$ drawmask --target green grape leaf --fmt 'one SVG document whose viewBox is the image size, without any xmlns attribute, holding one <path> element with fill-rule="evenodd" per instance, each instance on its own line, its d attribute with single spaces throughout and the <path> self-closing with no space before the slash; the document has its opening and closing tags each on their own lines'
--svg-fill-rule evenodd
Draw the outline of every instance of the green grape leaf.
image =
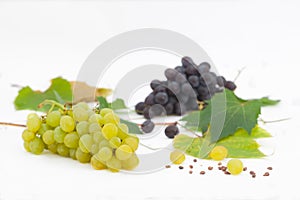
<svg viewBox="0 0 300 200">
<path fill-rule="evenodd" d="M 279 100 L 273 100 L 268 98 L 270 97 L 263 97 L 259 99 L 258 99 L 262 105 L 263 106 L 269 106 L 276 105 L 281 101 Z"/>
<path fill-rule="evenodd" d="M 235 133 L 237 129 L 242 128 L 246 130 L 250 134 L 253 129 L 257 123 L 257 119 L 261 109 L 261 104 L 259 100 L 244 100 L 238 97 L 231 91 L 226 89 L 225 91 L 221 93 L 215 94 L 211 100 L 207 102 L 208 104 L 206 108 L 202 110 L 193 112 L 182 118 L 180 121 L 185 122 L 185 128 L 201 131 L 203 133 L 207 131 L 209 126 L 211 135 L 210 138 L 211 142 L 215 142 L 226 137 Z"/>
<path fill-rule="evenodd" d="M 209 145 L 205 144 L 207 138 L 199 137 L 193 137 L 182 134 L 177 135 L 173 140 L 173 144 L 174 148 L 178 149 L 183 151 L 189 155 L 199 158 L 209 158 L 208 155 L 212 148 L 216 145 L 221 145 L 227 148 L 228 152 L 228 158 L 260 158 L 266 156 L 259 149 L 260 145 L 256 141 L 255 139 L 268 137 L 272 137 L 269 132 L 257 126 L 251 130 L 252 131 L 250 135 L 243 129 L 239 129 L 232 135 L 222 139 L 215 143 L 210 143 Z"/>
<path fill-rule="evenodd" d="M 45 100 L 53 100 L 63 104 L 67 102 L 71 102 L 72 100 L 72 91 L 70 83 L 66 80 L 60 77 L 58 77 L 51 80 L 51 84 L 49 88 L 45 91 L 44 92 L 32 90 L 29 86 L 23 87 L 19 92 L 17 97 L 15 98 L 14 103 L 16 110 L 27 110 L 46 111 L 48 110 L 50 106 L 44 106 L 40 108 L 39 109 L 38 105 Z"/>
<path fill-rule="evenodd" d="M 99 96 L 98 98 L 97 96 L 98 103 L 99 101 L 98 109 L 109 108 L 114 110 L 125 109 L 127 108 L 123 99 L 118 98 L 112 102 L 110 104 L 105 97 Z"/>
<path fill-rule="evenodd" d="M 97 108 L 101 110 L 102 109 L 106 108 L 110 108 L 109 104 L 106 99 L 105 97 L 100 96 L 98 97 L 97 98 L 99 104 Z"/>
<path fill-rule="evenodd" d="M 143 134 L 137 124 L 123 119 L 120 119 L 120 122 L 126 124 L 128 126 L 129 132 L 129 133 L 136 134 Z"/>
</svg>

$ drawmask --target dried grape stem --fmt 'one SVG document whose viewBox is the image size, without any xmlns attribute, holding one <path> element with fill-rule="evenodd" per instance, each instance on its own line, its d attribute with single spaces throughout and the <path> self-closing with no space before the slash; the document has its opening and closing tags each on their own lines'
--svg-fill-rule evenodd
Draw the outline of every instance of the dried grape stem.
<svg viewBox="0 0 300 200">
<path fill-rule="evenodd" d="M 272 120 L 268 121 L 264 120 L 261 118 L 259 118 L 259 122 L 260 121 L 265 124 L 270 123 L 274 123 L 288 120 L 291 118 L 285 118 L 276 120 Z"/>
<path fill-rule="evenodd" d="M 23 124 L 19 124 L 7 122 L 0 122 L 0 125 L 9 126 L 21 127 L 25 127 L 27 126 Z"/>
<path fill-rule="evenodd" d="M 233 81 L 233 82 L 237 82 L 236 81 L 244 70 L 245 70 L 246 67 L 241 68 L 243 69 L 238 70 L 238 72 L 236 76 Z"/>
<path fill-rule="evenodd" d="M 168 125 L 166 126 L 173 125 L 177 125 L 178 124 L 177 120 L 176 122 L 163 122 L 161 123 L 157 122 L 159 123 L 154 123 L 154 125 Z M 137 123 L 136 125 L 141 126 L 142 124 Z"/>
</svg>

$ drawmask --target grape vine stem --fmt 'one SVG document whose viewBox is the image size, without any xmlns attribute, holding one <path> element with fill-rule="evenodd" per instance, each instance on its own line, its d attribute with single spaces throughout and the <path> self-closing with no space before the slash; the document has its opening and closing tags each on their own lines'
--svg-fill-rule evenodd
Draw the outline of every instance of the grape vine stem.
<svg viewBox="0 0 300 200">
<path fill-rule="evenodd" d="M 23 124 L 19 124 L 7 122 L 0 122 L 0 125 L 9 126 L 21 127 L 25 127 L 27 126 Z"/>
</svg>

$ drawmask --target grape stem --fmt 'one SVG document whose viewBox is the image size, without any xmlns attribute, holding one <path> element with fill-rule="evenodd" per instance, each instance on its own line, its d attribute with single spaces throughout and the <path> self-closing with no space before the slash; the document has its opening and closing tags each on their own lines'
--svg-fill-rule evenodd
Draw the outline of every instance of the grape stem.
<svg viewBox="0 0 300 200">
<path fill-rule="evenodd" d="M 284 121 L 292 119 L 290 118 L 286 118 L 275 120 L 269 120 L 271 121 L 264 120 L 261 118 L 258 119 L 258 120 L 265 124 L 272 123 L 274 123 Z"/>
<path fill-rule="evenodd" d="M 236 81 L 244 70 L 245 70 L 246 67 L 242 67 L 244 68 L 239 69 L 237 74 L 233 81 L 233 82 L 237 82 Z"/>
<path fill-rule="evenodd" d="M 64 105 L 61 104 L 53 100 L 45 100 L 37 106 L 40 108 L 43 107 L 45 105 L 50 104 L 51 106 L 51 107 L 48 112 L 51 112 L 54 108 L 56 106 L 61 109 L 64 110 L 65 110 L 65 109 Z"/>
<path fill-rule="evenodd" d="M 21 127 L 25 127 L 27 126 L 23 124 L 19 124 L 7 122 L 0 122 L 0 125 L 9 126 Z"/>
</svg>

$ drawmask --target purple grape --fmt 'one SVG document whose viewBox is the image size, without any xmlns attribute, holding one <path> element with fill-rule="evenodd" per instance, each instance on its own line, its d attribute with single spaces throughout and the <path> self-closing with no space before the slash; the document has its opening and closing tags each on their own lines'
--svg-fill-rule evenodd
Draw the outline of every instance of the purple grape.
<svg viewBox="0 0 300 200">
<path fill-rule="evenodd" d="M 225 88 L 230 89 L 228 90 L 234 91 L 236 88 L 237 87 L 234 82 L 230 81 L 226 81 L 225 86 Z"/>
<path fill-rule="evenodd" d="M 152 80 L 150 84 L 150 86 L 152 89 L 153 90 L 162 83 L 158 80 L 156 79 L 154 80 Z"/>
<path fill-rule="evenodd" d="M 154 98 L 156 103 L 163 105 L 167 103 L 168 101 L 168 95 L 164 92 L 158 92 L 155 96 Z"/>
<path fill-rule="evenodd" d="M 178 127 L 174 125 L 169 125 L 171 126 L 166 127 L 165 132 L 165 134 L 168 138 L 173 139 L 179 132 L 179 131 Z"/>
<path fill-rule="evenodd" d="M 145 102 L 146 105 L 151 105 L 155 104 L 154 99 L 155 95 L 152 93 L 151 93 L 146 97 Z"/>
<path fill-rule="evenodd" d="M 153 131 L 151 130 L 153 130 L 155 125 L 154 124 L 151 120 L 146 120 L 141 126 L 141 128 L 144 133 L 149 133 Z"/>
<path fill-rule="evenodd" d="M 189 77 L 188 80 L 191 85 L 191 86 L 195 88 L 199 86 L 199 77 L 195 75 L 193 75 Z"/>
<path fill-rule="evenodd" d="M 169 68 L 165 70 L 165 76 L 167 79 L 173 81 L 171 80 L 175 80 L 175 78 L 178 73 L 175 69 Z"/>
<path fill-rule="evenodd" d="M 135 110 L 137 113 L 138 114 L 143 114 L 143 111 L 145 107 L 145 103 L 143 102 L 139 102 L 137 105 L 136 103 Z"/>
</svg>

